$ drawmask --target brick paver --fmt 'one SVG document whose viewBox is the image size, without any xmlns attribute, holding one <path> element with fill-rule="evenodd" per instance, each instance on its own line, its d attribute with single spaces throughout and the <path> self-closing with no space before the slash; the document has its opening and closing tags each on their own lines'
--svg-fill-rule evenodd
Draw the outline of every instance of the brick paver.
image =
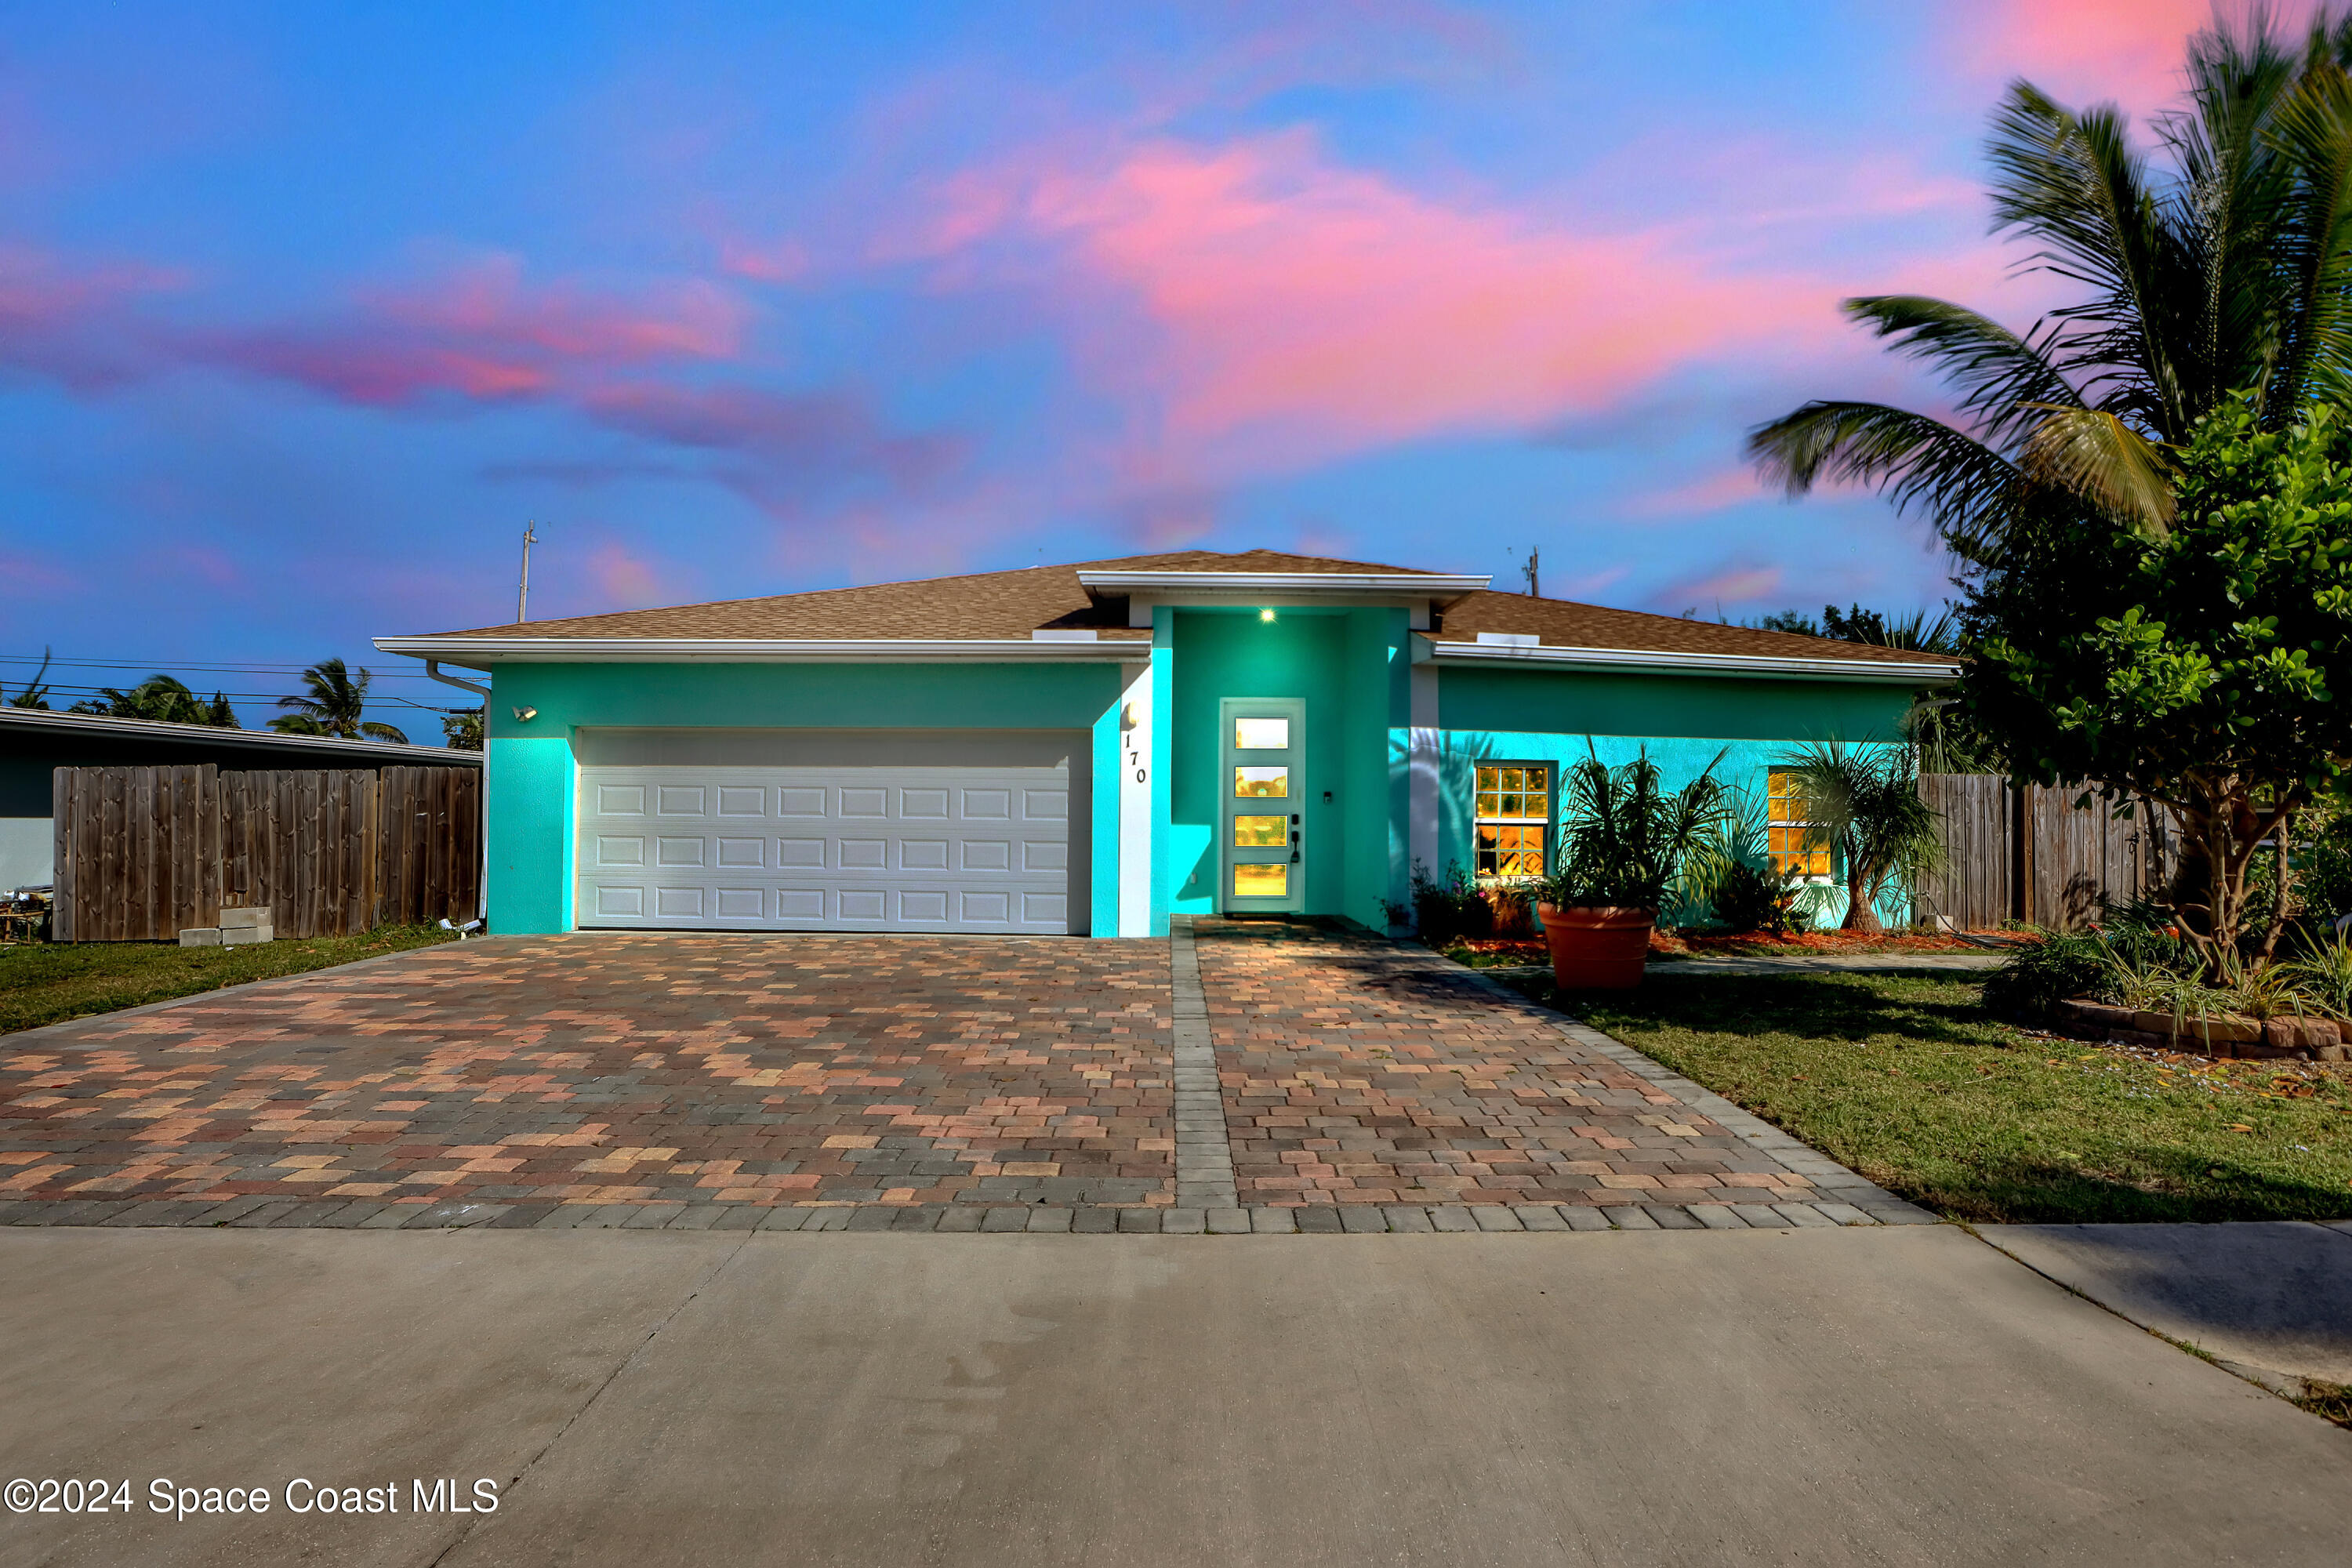
<svg viewBox="0 0 2352 1568">
<path fill-rule="evenodd" d="M 1812 1197 L 1812 1184 L 1666 1092 L 1560 1033 L 1557 1014 L 1507 995 L 1423 952 L 1365 936 L 1257 922 L 1200 921 L 1193 931 L 1224 1093 L 1239 1198 L 1244 1205 L 1439 1205 L 1779 1203 Z"/>
<path fill-rule="evenodd" d="M 368 965 L 221 992 L 163 1010 L 79 1021 L 0 1046 L 0 1199 L 261 1198 L 560 1204 L 1169 1204 L 1173 1194 L 1167 946 L 1158 942 L 971 942 L 919 938 L 571 935 L 448 944 Z"/>
<path fill-rule="evenodd" d="M 1933 1223 L 1916 1209 L 1620 1045 L 1412 947 L 1296 924 L 1200 921 L 1192 928 L 1201 993 L 1177 1008 L 1167 942 L 584 934 L 452 944 L 0 1039 L 0 1225 L 766 1230 L 1079 1234 L 1541 1233 Z M 1178 1044 L 1204 1059 L 1189 1110 L 1173 1090 Z M 1176 1178 L 1181 1138 L 1194 1168 L 1189 1203 Z"/>
</svg>

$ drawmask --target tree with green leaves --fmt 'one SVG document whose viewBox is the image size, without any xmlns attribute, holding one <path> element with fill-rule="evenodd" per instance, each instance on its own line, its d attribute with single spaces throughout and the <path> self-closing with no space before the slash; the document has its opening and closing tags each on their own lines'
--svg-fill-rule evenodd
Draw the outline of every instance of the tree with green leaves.
<svg viewBox="0 0 2352 1568">
<path fill-rule="evenodd" d="M 157 673 L 132 689 L 100 688 L 97 696 L 74 705 L 72 712 L 155 721 L 230 728 L 240 727 L 224 693 L 217 692 L 208 704 L 183 682 L 166 674 Z"/>
<path fill-rule="evenodd" d="M 2344 400 L 2352 383 L 2352 14 L 2325 13 L 2300 40 L 2279 37 L 2264 11 L 2197 33 L 2188 45 L 2186 107 L 2156 122 L 2157 161 L 2133 142 L 2126 115 L 2110 104 L 2074 112 L 2023 80 L 2011 86 L 1990 140 L 1996 230 L 2033 246 L 2031 264 L 2082 289 L 2082 296 L 2021 334 L 1961 305 L 1910 294 L 1849 299 L 1847 315 L 1937 373 L 1952 392 L 1958 424 L 1873 402 L 1814 401 L 1752 432 L 1748 449 L 1762 471 L 1799 495 L 1821 481 L 1864 483 L 1927 518 L 1964 567 L 1980 563 L 2017 528 L 2095 515 L 2160 535 L 2175 511 L 2168 451 L 2188 441 L 2200 418 L 2242 393 L 2266 430 L 2290 427 L 2315 400 Z"/>
<path fill-rule="evenodd" d="M 1830 850 L 1846 882 L 1847 906 L 1841 929 L 1870 936 L 1884 932 L 1878 908 L 1891 887 L 1912 888 L 1944 862 L 1940 821 L 1920 795 L 1912 754 L 1908 747 L 1864 747 L 1833 742 L 1811 744 L 1776 761 L 1773 767 L 1790 778 L 1793 802 L 1804 822 L 1806 847 Z"/>
<path fill-rule="evenodd" d="M 485 707 L 479 707 L 446 711 L 441 721 L 446 748 L 479 752 L 484 748 Z"/>
<path fill-rule="evenodd" d="M 2300 811 L 2341 793 L 2352 761 L 2352 420 L 2335 405 L 2313 404 L 2295 425 L 2271 428 L 2262 399 L 2251 395 L 2210 413 L 2168 458 L 2175 500 L 2171 522 L 2159 533 L 2110 519 L 2016 531 L 1983 563 L 1965 613 L 1979 636 L 1962 686 L 1967 703 L 2003 737 L 2018 776 L 2047 784 L 2081 784 L 2111 800 L 2165 807 L 2178 826 L 2177 868 L 2165 900 L 2214 980 L 2244 952 L 2267 960 L 2290 912 L 2289 888 L 2274 886 L 2268 909 L 2252 907 L 2247 876 L 2263 841 L 2292 832 Z"/>
<path fill-rule="evenodd" d="M 318 735 L 346 739 L 366 737 L 394 743 L 407 744 L 405 732 L 387 723 L 366 721 L 362 714 L 373 674 L 363 667 L 353 673 L 340 657 L 331 657 L 307 668 L 302 674 L 308 695 L 281 698 L 277 705 L 290 711 L 270 721 L 270 728 L 283 733 Z"/>
</svg>

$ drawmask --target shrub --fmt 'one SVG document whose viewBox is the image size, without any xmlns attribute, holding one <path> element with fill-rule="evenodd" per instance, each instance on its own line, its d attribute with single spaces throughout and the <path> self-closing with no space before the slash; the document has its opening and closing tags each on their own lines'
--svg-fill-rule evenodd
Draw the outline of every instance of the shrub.
<svg viewBox="0 0 2352 1568">
<path fill-rule="evenodd" d="M 1698 776 L 1673 794 L 1664 788 L 1659 768 L 1643 752 L 1632 762 L 1612 770 L 1587 745 L 1589 757 L 1565 771 L 1559 870 L 1543 887 L 1543 900 L 1559 908 L 1607 906 L 1658 910 L 1689 859 L 1703 856 L 1724 822 L 1729 806 L 1714 772 L 1725 755 L 1721 752 Z"/>
<path fill-rule="evenodd" d="M 1803 889 L 1801 874 L 1792 869 L 1759 868 L 1742 860 L 1728 860 L 1714 879 L 1709 900 L 1717 921 L 1734 932 L 1763 931 L 1784 934 L 1797 920 L 1797 904 Z"/>
<path fill-rule="evenodd" d="M 1457 862 L 1450 864 L 1443 880 L 1431 879 L 1424 867 L 1416 861 L 1412 882 L 1412 906 L 1422 942 L 1432 947 L 1441 947 L 1458 939 L 1484 939 L 1493 931 L 1495 910 L 1482 895 L 1473 877 Z"/>
<path fill-rule="evenodd" d="M 1985 1005 L 1997 1014 L 2033 1022 L 2046 1017 L 2059 1000 L 2104 991 L 2113 974 L 2113 961 L 2107 945 L 2095 935 L 2043 931 L 2016 950 L 2007 963 L 1987 974 L 1983 992 Z"/>
</svg>

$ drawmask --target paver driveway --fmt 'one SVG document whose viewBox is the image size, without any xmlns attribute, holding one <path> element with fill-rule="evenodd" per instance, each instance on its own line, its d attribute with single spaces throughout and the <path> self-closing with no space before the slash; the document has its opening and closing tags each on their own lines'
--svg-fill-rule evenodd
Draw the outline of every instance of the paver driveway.
<svg viewBox="0 0 2352 1568">
<path fill-rule="evenodd" d="M 1154 942 L 582 935 L 445 944 L 368 964 L 229 990 L 145 1014 L 90 1019 L 19 1037 L 0 1064 L 2 1195 L 14 1197 L 321 1196 L 509 1202 L 945 1203 L 981 1194 L 1008 1202 L 1165 1204 L 1171 1194 L 1167 946 Z"/>
<path fill-rule="evenodd" d="M 614 1225 L 948 1229 L 1416 1229 L 1822 1224 L 1928 1217 L 1637 1055 L 1413 947 L 1298 925 L 1202 921 L 1171 942 L 854 936 L 566 935 L 454 944 L 23 1034 L 0 1044 L 0 1221 L 10 1223 Z M 1210 1056 L 1178 1015 L 1195 964 L 1218 1092 L 1180 1117 L 1173 1086 L 1180 1050 Z M 1179 1142 L 1187 1160 L 1231 1161 L 1231 1195 L 1179 1204 Z"/>
<path fill-rule="evenodd" d="M 1327 1202 L 1387 1205 L 1703 1203 L 1769 1203 L 1813 1197 L 1811 1183 L 1675 1096 L 1559 1031 L 1558 1015 L 1486 986 L 1461 968 L 1379 939 L 1254 922 L 1197 922 L 1196 947 L 1225 1098 L 1238 1193 L 1243 1204 Z"/>
</svg>

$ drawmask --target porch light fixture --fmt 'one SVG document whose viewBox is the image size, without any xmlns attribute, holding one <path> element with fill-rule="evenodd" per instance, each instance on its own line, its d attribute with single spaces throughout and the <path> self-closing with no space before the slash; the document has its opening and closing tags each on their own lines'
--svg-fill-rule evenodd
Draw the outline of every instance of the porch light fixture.
<svg viewBox="0 0 2352 1568">
<path fill-rule="evenodd" d="M 516 707 L 512 710 L 515 719 L 520 722 L 528 722 L 536 718 L 538 711 L 534 707 Z"/>
<path fill-rule="evenodd" d="M 1260 609 L 1259 617 L 1262 623 L 1274 623 L 1276 617 L 1274 608 L 1267 607 Z"/>
</svg>

